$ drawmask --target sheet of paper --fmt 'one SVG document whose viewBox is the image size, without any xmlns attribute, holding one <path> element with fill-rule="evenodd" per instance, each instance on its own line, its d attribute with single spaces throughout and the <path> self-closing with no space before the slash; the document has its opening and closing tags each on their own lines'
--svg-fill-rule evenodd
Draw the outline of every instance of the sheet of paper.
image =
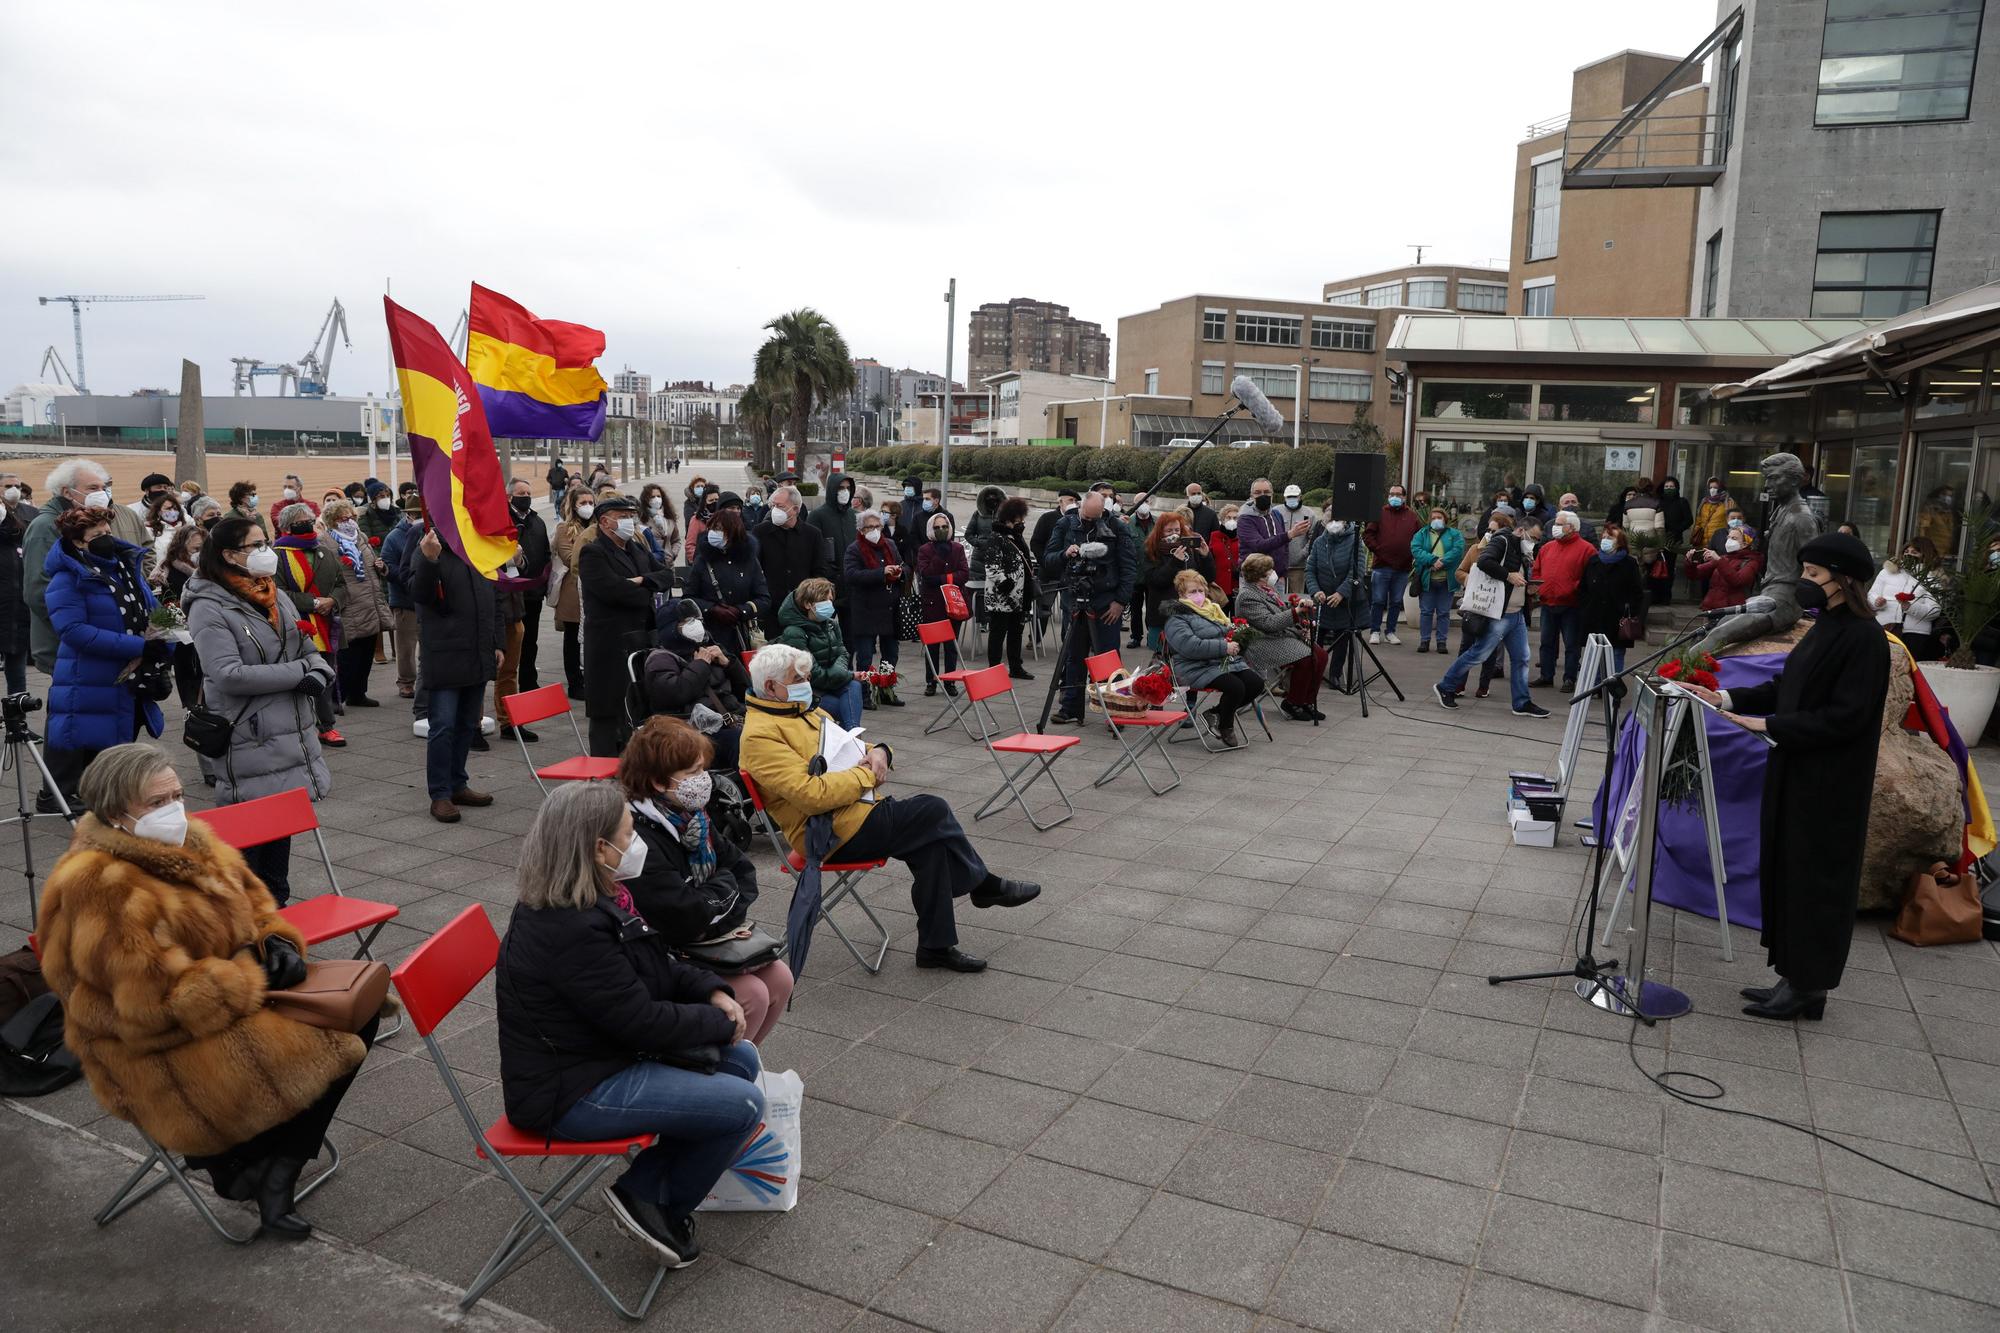
<svg viewBox="0 0 2000 1333">
<path fill-rule="evenodd" d="M 844 771 L 860 765 L 864 760 L 867 747 L 861 739 L 862 729 L 849 730 L 827 719 L 822 723 L 821 754 L 826 761 L 826 771 L 830 773 Z M 862 800 L 872 803 L 875 799 L 875 792 L 871 789 L 863 794 Z"/>
</svg>

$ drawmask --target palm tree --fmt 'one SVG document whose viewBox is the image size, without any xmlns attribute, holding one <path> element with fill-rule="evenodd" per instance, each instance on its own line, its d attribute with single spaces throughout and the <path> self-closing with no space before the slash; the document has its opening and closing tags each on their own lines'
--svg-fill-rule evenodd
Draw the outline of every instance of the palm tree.
<svg viewBox="0 0 2000 1333">
<path fill-rule="evenodd" d="M 845 340 L 834 325 L 811 307 L 801 307 L 766 323 L 773 335 L 760 347 L 755 360 L 755 379 L 770 397 L 775 415 L 782 409 L 789 409 L 791 434 L 803 460 L 808 446 L 808 425 L 815 405 L 828 406 L 852 390 L 855 380 L 851 356 Z"/>
<path fill-rule="evenodd" d="M 888 403 L 887 397 L 879 392 L 870 398 L 870 407 L 876 422 L 875 433 L 878 442 L 886 442 L 887 435 L 882 428 L 881 421 L 882 415 Z"/>
<path fill-rule="evenodd" d="M 751 430 L 753 449 L 753 464 L 758 467 L 775 469 L 775 430 L 777 419 L 777 411 L 771 394 L 762 382 L 753 382 L 740 397 L 737 408 L 737 421 Z"/>
</svg>

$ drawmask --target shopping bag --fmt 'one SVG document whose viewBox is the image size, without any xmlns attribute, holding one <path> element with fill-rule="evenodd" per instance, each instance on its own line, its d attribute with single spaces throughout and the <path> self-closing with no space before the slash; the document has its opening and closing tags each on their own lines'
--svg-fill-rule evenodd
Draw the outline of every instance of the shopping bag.
<svg viewBox="0 0 2000 1333">
<path fill-rule="evenodd" d="M 963 591 L 955 582 L 955 575 L 947 575 L 945 582 L 938 588 L 946 617 L 955 622 L 961 622 L 970 618 L 972 613 Z"/>
<path fill-rule="evenodd" d="M 801 1153 L 800 1116 L 803 1099 L 803 1079 L 793 1070 L 776 1073 L 764 1071 L 757 1080 L 767 1102 L 765 1119 L 699 1206 L 697 1211 L 790 1211 L 797 1203 Z"/>
<path fill-rule="evenodd" d="M 1488 619 L 1499 619 L 1503 615 L 1507 597 L 1507 584 L 1489 575 L 1475 565 L 1466 578 L 1460 605 L 1461 612 L 1478 615 Z"/>
</svg>

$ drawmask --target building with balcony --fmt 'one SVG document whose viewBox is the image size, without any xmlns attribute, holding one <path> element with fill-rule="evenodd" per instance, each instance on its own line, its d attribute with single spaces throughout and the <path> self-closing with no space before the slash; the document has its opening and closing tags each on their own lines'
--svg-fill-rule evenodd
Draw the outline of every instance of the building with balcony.
<svg viewBox="0 0 2000 1333">
<path fill-rule="evenodd" d="M 1028 298 L 1016 298 L 1003 303 L 987 303 L 976 308 L 970 316 L 968 333 L 969 381 L 975 384 L 1008 370 L 1033 371 L 1064 375 L 1079 374 L 1102 376 L 1108 372 L 1110 340 L 1098 323 L 1073 318 L 1067 306 Z"/>
</svg>

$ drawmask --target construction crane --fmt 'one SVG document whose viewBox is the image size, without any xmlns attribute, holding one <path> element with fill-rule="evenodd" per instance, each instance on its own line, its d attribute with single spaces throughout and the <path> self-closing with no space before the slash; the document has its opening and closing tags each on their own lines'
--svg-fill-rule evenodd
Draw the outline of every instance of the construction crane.
<svg viewBox="0 0 2000 1333">
<path fill-rule="evenodd" d="M 49 382 L 59 385 L 67 383 L 70 388 L 77 389 L 75 379 L 70 374 L 57 349 L 53 344 L 46 348 L 38 374 L 46 379 L 52 365 L 57 372 L 57 378 Z"/>
<path fill-rule="evenodd" d="M 462 363 L 466 356 L 469 337 L 469 312 L 463 308 L 458 317 L 447 343 Z"/>
<path fill-rule="evenodd" d="M 75 353 L 74 384 L 79 393 L 87 393 L 81 314 L 82 307 L 89 304 L 119 302 L 194 301 L 204 300 L 203 295 L 71 295 L 37 298 L 39 304 L 68 303 L 72 309 Z"/>
<path fill-rule="evenodd" d="M 295 395 L 306 398 L 323 398 L 327 396 L 331 363 L 335 349 L 333 336 L 338 335 L 342 345 L 351 348 L 344 308 L 337 298 L 333 301 L 312 347 L 299 360 Z"/>
<path fill-rule="evenodd" d="M 296 368 L 291 365 L 268 365 L 255 358 L 231 358 L 233 368 L 232 385 L 235 396 L 242 396 L 247 388 L 251 397 L 256 397 L 256 379 L 261 376 L 273 376 L 279 379 L 279 397 L 286 396 L 288 389 L 295 391 L 300 377 Z"/>
</svg>

